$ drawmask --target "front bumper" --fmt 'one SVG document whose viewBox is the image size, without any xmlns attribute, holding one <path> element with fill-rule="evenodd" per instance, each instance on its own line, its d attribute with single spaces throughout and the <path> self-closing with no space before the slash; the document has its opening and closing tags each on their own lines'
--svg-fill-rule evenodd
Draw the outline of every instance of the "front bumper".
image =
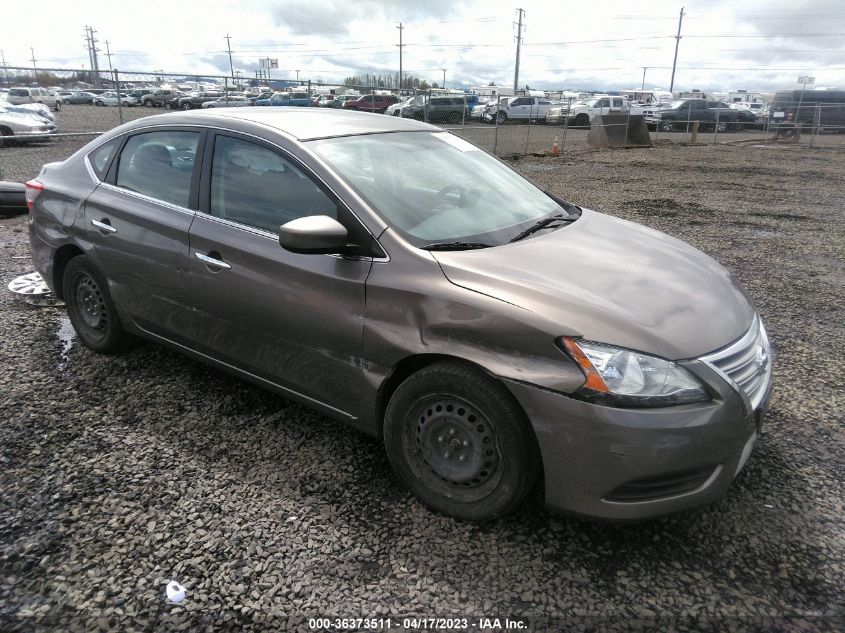
<svg viewBox="0 0 845 633">
<path fill-rule="evenodd" d="M 757 410 L 748 412 L 739 394 L 702 361 L 684 364 L 708 385 L 712 394 L 712 401 L 672 407 L 629 409 L 597 405 L 524 383 L 504 381 L 527 414 L 536 435 L 543 462 L 546 505 L 552 510 L 608 520 L 636 520 L 671 513 L 713 503 L 722 498 L 748 458 L 759 433 L 760 423 L 767 407 L 771 378 L 766 386 L 765 398 Z"/>
</svg>

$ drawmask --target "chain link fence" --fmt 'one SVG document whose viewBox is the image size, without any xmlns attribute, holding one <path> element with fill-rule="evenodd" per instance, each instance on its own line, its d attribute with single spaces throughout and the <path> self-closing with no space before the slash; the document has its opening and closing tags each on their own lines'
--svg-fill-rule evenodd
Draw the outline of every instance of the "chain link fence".
<svg viewBox="0 0 845 633">
<path fill-rule="evenodd" d="M 797 144 L 810 147 L 845 148 L 845 103 L 823 103 L 808 96 L 802 102 L 773 105 L 765 117 L 718 105 L 714 108 L 669 113 L 665 104 L 632 104 L 621 97 L 607 99 L 609 106 L 591 107 L 588 102 L 562 92 L 533 92 L 511 96 L 483 96 L 452 90 L 427 90 L 401 96 L 381 86 L 352 86 L 291 80 L 151 71 L 104 70 L 97 73 L 83 69 L 4 67 L 0 76 L 0 90 L 5 97 L 32 85 L 54 92 L 60 103 L 60 110 L 53 114 L 58 130 L 49 138 L 75 148 L 119 124 L 170 109 L 202 107 L 209 100 L 223 100 L 222 106 L 246 105 L 246 101 L 269 91 L 303 92 L 310 97 L 322 94 L 338 96 L 392 95 L 393 107 L 384 104 L 373 110 L 389 115 L 426 121 L 454 133 L 498 156 L 542 155 L 555 156 L 596 147 L 622 147 L 677 144 L 707 145 L 720 144 Z M 198 93 L 204 96 L 186 100 L 186 95 Z"/>
</svg>

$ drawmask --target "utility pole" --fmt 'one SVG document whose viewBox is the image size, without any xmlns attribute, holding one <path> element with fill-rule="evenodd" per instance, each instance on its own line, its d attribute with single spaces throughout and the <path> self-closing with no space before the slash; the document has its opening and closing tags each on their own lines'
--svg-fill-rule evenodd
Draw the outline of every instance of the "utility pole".
<svg viewBox="0 0 845 633">
<path fill-rule="evenodd" d="M 31 47 L 32 58 L 32 62 L 34 71 L 34 75 L 35 85 L 38 86 L 37 69 L 36 65 L 36 61 L 34 53 L 34 49 L 35 48 Z"/>
<path fill-rule="evenodd" d="M 99 51 L 96 47 L 97 41 L 94 35 L 97 32 L 91 27 L 86 25 L 86 37 L 89 53 L 89 60 L 91 65 L 91 69 L 94 74 L 94 84 L 97 88 L 101 88 L 101 81 L 99 73 L 98 57 L 97 54 Z"/>
<path fill-rule="evenodd" d="M 442 69 L 443 73 L 443 81 L 441 87 L 441 88 L 446 88 L 445 84 L 446 68 L 444 68 Z"/>
<path fill-rule="evenodd" d="M 682 22 L 684 14 L 684 7 L 682 7 L 680 13 L 679 20 L 678 29 L 676 37 L 676 43 L 671 77 L 670 86 L 670 92 L 673 92 L 675 73 L 676 69 L 676 65 L 678 53 L 679 42 L 681 38 L 681 30 Z"/>
<path fill-rule="evenodd" d="M 398 26 L 399 34 L 399 45 L 398 43 L 399 51 L 399 90 L 401 95 L 403 75 L 403 30 L 404 28 L 402 23 L 400 22 Z"/>
<path fill-rule="evenodd" d="M 232 54 L 231 50 L 230 41 L 231 38 L 228 33 L 225 37 L 227 41 L 227 46 L 230 65 L 230 69 L 233 80 L 234 80 L 234 73 L 232 59 Z"/>
<path fill-rule="evenodd" d="M 300 70 L 295 70 L 296 74 L 296 77 L 298 83 L 299 81 Z"/>
<path fill-rule="evenodd" d="M 11 84 L 9 80 L 8 71 L 5 60 L 4 52 L 0 49 L 0 59 L 2 59 L 2 61 L 6 83 L 8 87 L 11 87 Z"/>
<path fill-rule="evenodd" d="M 85 33 L 86 48 L 88 53 L 89 59 L 89 68 L 93 71 L 94 66 L 92 54 L 92 50 L 91 41 L 89 35 L 89 28 L 87 25 L 84 27 Z"/>
<path fill-rule="evenodd" d="M 514 84 L 514 94 L 518 90 L 519 78 L 520 50 L 522 37 L 523 19 L 525 12 L 522 8 L 518 8 L 518 29 L 516 39 L 517 43 L 516 50 Z"/>
<path fill-rule="evenodd" d="M 646 74 L 648 67 L 642 67 L 643 69 L 643 74 L 642 79 L 641 90 L 644 90 L 644 86 Z"/>
<path fill-rule="evenodd" d="M 105 41 L 106 49 L 106 54 L 108 59 L 110 72 L 113 72 L 113 70 L 109 45 L 109 41 L 107 40 Z"/>
</svg>

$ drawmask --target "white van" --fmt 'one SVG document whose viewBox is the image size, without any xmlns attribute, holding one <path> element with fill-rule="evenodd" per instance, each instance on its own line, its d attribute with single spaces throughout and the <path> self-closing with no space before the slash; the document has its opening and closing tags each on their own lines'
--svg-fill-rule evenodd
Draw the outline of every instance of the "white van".
<svg viewBox="0 0 845 633">
<path fill-rule="evenodd" d="M 46 105 L 55 111 L 59 111 L 61 107 L 61 101 L 59 97 L 44 88 L 34 87 L 14 87 L 8 89 L 8 96 L 5 98 L 14 105 L 21 105 L 35 103 L 41 103 Z"/>
</svg>

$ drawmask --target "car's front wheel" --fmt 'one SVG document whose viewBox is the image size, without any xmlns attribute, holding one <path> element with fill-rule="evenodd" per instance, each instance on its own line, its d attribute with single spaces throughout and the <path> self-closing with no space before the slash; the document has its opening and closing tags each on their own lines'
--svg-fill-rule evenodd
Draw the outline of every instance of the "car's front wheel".
<svg viewBox="0 0 845 633">
<path fill-rule="evenodd" d="M 668 119 L 661 121 L 660 125 L 660 129 L 665 132 L 669 132 L 673 131 L 674 127 L 674 122 Z"/>
<path fill-rule="evenodd" d="M 106 280 L 91 260 L 85 254 L 74 258 L 68 263 L 64 273 L 62 287 L 64 300 L 67 306 L 69 318 L 82 343 L 94 351 L 107 354 L 121 351 L 127 347 L 131 340 L 130 336 L 124 331 L 108 289 Z"/>
<path fill-rule="evenodd" d="M 385 415 L 384 440 L 388 458 L 401 481 L 424 503 L 433 509 L 461 520 L 486 521 L 510 512 L 521 502 L 536 480 L 540 460 L 533 432 L 522 411 L 511 395 L 496 381 L 473 367 L 447 361 L 433 364 L 410 376 L 397 389 L 389 401 Z"/>
</svg>

